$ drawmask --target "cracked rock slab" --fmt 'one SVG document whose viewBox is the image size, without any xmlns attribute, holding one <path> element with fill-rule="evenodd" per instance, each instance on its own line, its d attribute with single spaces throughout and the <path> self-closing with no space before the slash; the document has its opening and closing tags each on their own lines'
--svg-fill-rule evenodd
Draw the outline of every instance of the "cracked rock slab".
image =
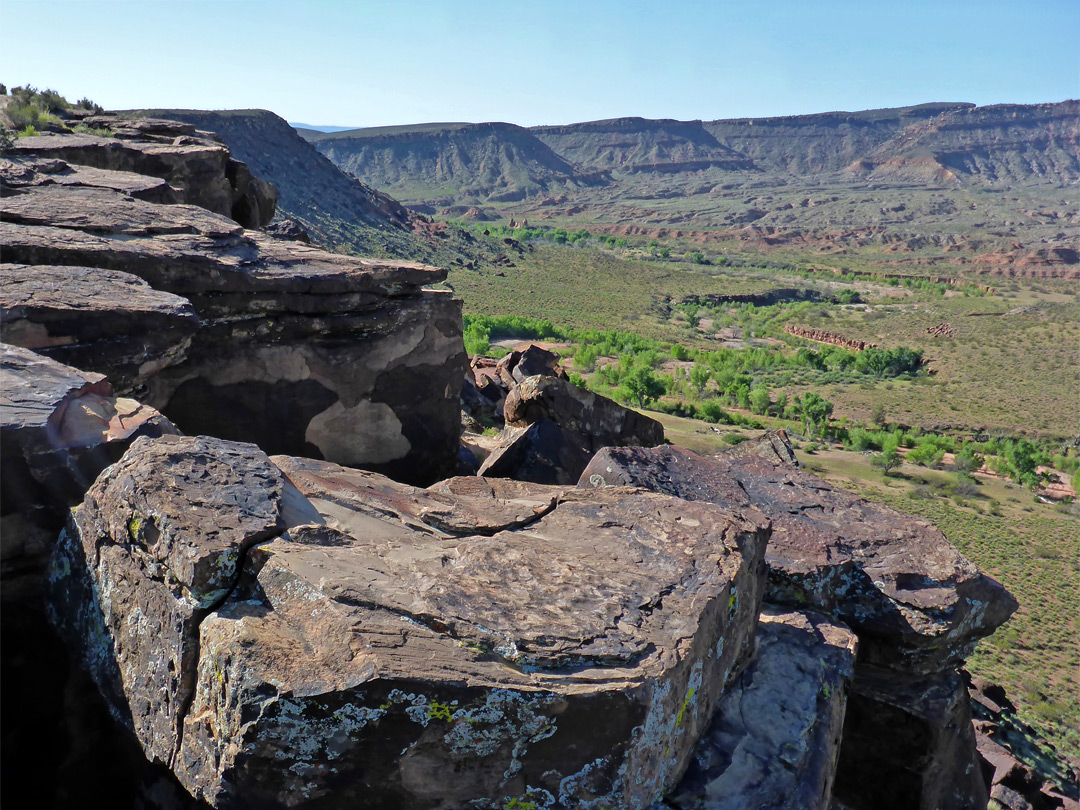
<svg viewBox="0 0 1080 810">
<path fill-rule="evenodd" d="M 664 808 L 711 810 L 829 810 L 849 685 L 853 674 L 857 641 L 850 629 L 814 611 L 797 612 L 764 604 L 758 625 L 756 658 L 720 700 L 713 720 L 698 745 L 686 776 L 668 798 Z"/>
<path fill-rule="evenodd" d="M 228 548 L 248 546 L 236 584 L 217 605 L 198 615 L 183 574 L 165 575 L 178 560 L 201 559 L 222 544 L 211 528 L 231 524 L 250 466 L 277 481 L 247 450 L 221 468 L 211 458 L 201 465 L 174 443 L 176 454 L 163 469 L 160 487 L 203 504 L 194 516 L 171 523 L 172 544 L 128 539 L 127 505 L 156 497 L 112 473 L 78 513 L 56 567 L 78 571 L 77 549 L 82 548 L 97 604 L 81 608 L 65 596 L 59 616 L 107 611 L 104 660 L 143 662 L 124 668 L 111 698 L 117 713 L 165 719 L 133 724 L 147 752 L 169 763 L 188 791 L 218 807 L 319 807 L 502 808 L 513 802 L 553 808 L 645 808 L 675 784 L 725 685 L 747 662 L 764 581 L 761 558 L 768 533 L 758 520 L 724 508 L 623 487 L 588 493 L 512 482 L 450 479 L 423 491 L 322 462 L 276 458 L 307 508 L 319 509 L 312 525 L 295 526 L 262 543 L 253 538 L 285 523 L 263 495 L 251 494 L 258 516 Z M 143 677 L 169 659 L 176 663 L 175 681 Z M 175 475 L 200 465 L 212 481 Z M 129 574 L 130 596 L 124 596 L 119 570 Z M 137 657 L 110 654 L 130 647 L 143 650 Z M 182 634 L 187 659 L 173 652 Z"/>
<path fill-rule="evenodd" d="M 931 673 L 962 663 L 979 639 L 989 635 L 1015 611 L 1017 602 L 999 583 L 981 573 L 948 543 L 941 531 L 928 522 L 870 502 L 796 468 L 753 453 L 706 457 L 678 447 L 606 448 L 597 454 L 583 473 L 578 486 L 635 485 L 693 500 L 702 500 L 738 508 L 753 505 L 772 521 L 772 533 L 766 558 L 769 568 L 769 601 L 819 609 L 850 626 L 860 637 L 860 660 L 917 673 Z"/>
</svg>

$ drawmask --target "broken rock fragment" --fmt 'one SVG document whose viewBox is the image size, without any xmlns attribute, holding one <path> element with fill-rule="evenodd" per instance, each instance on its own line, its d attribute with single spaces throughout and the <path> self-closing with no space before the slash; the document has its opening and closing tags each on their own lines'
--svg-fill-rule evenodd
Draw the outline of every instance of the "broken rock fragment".
<svg viewBox="0 0 1080 810">
<path fill-rule="evenodd" d="M 663 442 L 663 426 L 655 420 L 557 377 L 539 375 L 526 378 L 509 391 L 503 407 L 507 426 L 499 437 L 499 445 L 481 467 L 480 476 L 506 477 L 548 484 L 574 484 L 596 451 L 609 446 L 639 445 L 649 447 Z"/>
</svg>

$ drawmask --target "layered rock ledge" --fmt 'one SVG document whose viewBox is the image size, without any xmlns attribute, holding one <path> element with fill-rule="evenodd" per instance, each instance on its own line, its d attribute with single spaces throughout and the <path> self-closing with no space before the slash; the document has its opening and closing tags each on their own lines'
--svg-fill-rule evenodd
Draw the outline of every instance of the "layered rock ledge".
<svg viewBox="0 0 1080 810">
<path fill-rule="evenodd" d="M 203 438 L 166 437 L 138 443 L 94 485 L 64 533 L 50 577 L 56 621 L 84 656 L 119 721 L 137 736 L 148 756 L 168 764 L 188 790 L 218 807 L 365 806 L 433 808 L 518 806 L 644 808 L 674 786 L 726 685 L 749 662 L 764 578 L 765 520 L 753 509 L 734 510 L 625 487 L 590 492 L 507 481 L 453 478 L 425 491 L 325 462 L 266 457 L 254 447 Z"/>
<path fill-rule="evenodd" d="M 5 265 L 0 266 L 0 326 L 4 340 L 108 377 L 119 393 L 132 395 L 169 416 L 182 431 L 257 443 L 268 451 L 318 457 L 386 472 L 399 479 L 429 483 L 455 471 L 459 425 L 458 395 L 466 359 L 461 338 L 460 301 L 423 287 L 446 278 L 444 270 L 414 263 L 349 257 L 245 229 L 263 225 L 273 213 L 273 194 L 208 134 L 172 121 L 106 118 L 88 125 L 113 127 L 113 136 L 62 134 L 20 138 L 0 166 L 0 237 Z"/>
</svg>

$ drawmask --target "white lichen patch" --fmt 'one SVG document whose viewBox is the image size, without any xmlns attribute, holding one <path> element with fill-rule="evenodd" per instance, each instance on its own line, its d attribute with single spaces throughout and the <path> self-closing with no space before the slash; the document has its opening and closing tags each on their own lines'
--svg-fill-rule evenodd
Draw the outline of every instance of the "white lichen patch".
<svg viewBox="0 0 1080 810">
<path fill-rule="evenodd" d="M 511 748 L 511 759 L 506 778 L 510 778 L 521 769 L 521 761 L 530 745 L 553 735 L 557 729 L 555 720 L 544 710 L 560 699 L 549 694 L 524 695 L 516 691 L 496 689 L 488 692 L 480 705 L 456 710 L 452 716 L 452 724 L 443 738 L 450 751 L 457 756 L 489 756 L 506 748 Z"/>
</svg>

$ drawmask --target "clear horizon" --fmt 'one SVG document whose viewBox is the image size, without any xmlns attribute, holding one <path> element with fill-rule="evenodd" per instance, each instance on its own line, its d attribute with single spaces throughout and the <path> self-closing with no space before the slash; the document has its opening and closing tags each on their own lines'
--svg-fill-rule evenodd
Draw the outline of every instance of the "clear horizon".
<svg viewBox="0 0 1080 810">
<path fill-rule="evenodd" d="M 683 2 L 664 6 L 633 1 L 599 0 L 586 4 L 556 0 L 539 7 L 507 6 L 486 0 L 451 4 L 417 0 L 398 3 L 258 0 L 0 0 L 0 22 L 8 33 L 0 60 L 0 82 L 56 89 L 73 101 L 86 96 L 108 108 L 269 109 L 287 120 L 320 126 L 373 127 L 444 121 L 504 121 L 531 127 L 624 117 L 693 119 L 756 118 L 906 106 L 930 102 L 1045 103 L 1080 97 L 1080 64 L 1074 42 L 1080 30 L 1080 3 L 1053 1 L 1027 4 L 914 0 L 897 9 L 852 2 L 797 3 Z M 58 46 L 48 50 L 39 31 Z"/>
</svg>

